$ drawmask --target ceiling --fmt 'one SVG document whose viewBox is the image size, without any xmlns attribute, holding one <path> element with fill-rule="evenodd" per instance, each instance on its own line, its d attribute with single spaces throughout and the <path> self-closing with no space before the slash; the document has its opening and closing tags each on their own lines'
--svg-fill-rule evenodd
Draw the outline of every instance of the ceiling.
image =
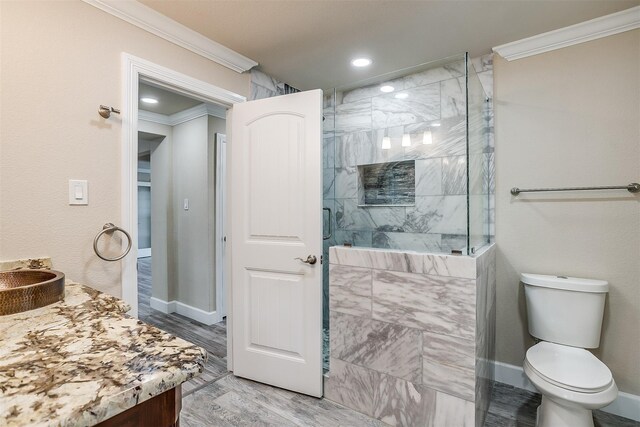
<svg viewBox="0 0 640 427">
<path fill-rule="evenodd" d="M 166 115 L 171 115 L 184 110 L 194 107 L 203 103 L 203 102 L 147 84 L 141 82 L 139 85 L 139 98 L 148 97 L 156 99 L 160 102 L 156 104 L 150 104 L 139 101 L 138 109 L 149 111 L 156 113 Z"/>
<path fill-rule="evenodd" d="M 300 89 L 329 88 L 345 85 L 363 79 L 468 51 L 473 57 L 489 53 L 492 47 L 581 22 L 638 5 L 640 0 L 469 0 L 465 1 L 443 0 L 406 1 L 402 0 L 371 0 L 349 1 L 321 0 L 208 0 L 139 0 L 144 4 L 202 34 L 260 63 L 261 70 Z M 366 69 L 354 69 L 349 62 L 356 56 L 368 56 L 375 62 Z"/>
</svg>

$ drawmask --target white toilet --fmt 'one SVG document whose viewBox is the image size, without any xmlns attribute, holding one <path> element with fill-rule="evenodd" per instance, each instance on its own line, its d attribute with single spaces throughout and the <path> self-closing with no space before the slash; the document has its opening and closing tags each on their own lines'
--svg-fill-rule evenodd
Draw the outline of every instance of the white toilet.
<svg viewBox="0 0 640 427">
<path fill-rule="evenodd" d="M 521 280 L 524 284 L 527 307 L 529 334 L 542 341 L 528 349 L 524 363 L 524 372 L 542 395 L 542 402 L 537 411 L 537 427 L 593 427 L 592 410 L 601 408 L 613 402 L 619 392 L 608 367 L 584 348 L 597 348 L 599 344 L 605 301 L 608 285 L 606 281 L 559 276 L 551 276 L 522 273 Z"/>
</svg>

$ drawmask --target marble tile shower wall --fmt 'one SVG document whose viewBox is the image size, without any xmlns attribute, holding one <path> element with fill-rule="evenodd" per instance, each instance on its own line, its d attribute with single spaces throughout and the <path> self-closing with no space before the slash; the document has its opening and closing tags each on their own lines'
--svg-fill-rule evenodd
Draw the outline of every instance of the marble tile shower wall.
<svg viewBox="0 0 640 427">
<path fill-rule="evenodd" d="M 423 254 L 388 250 L 334 247 L 330 248 L 330 370 L 325 381 L 325 397 L 394 426 L 481 426 L 487 413 L 493 375 L 486 361 L 493 353 L 495 282 L 495 256 L 493 245 L 485 248 L 477 257 Z"/>
<path fill-rule="evenodd" d="M 439 68 L 424 71 L 388 82 L 396 89 L 392 94 L 381 94 L 379 85 L 364 87 L 325 97 L 324 170 L 324 205 L 335 212 L 334 235 L 328 245 L 348 243 L 358 246 L 448 253 L 453 249 L 463 249 L 466 245 L 466 111 L 464 61 L 460 60 Z M 358 165 L 399 161 L 415 160 L 415 207 L 358 207 Z M 474 65 L 481 75 L 483 84 L 492 82 L 492 63 L 491 56 L 474 59 Z M 432 130 L 433 144 L 423 145 L 422 136 L 425 130 Z M 403 134 L 411 134 L 411 147 L 402 147 L 401 141 Z M 391 137 L 391 149 L 381 149 L 383 136 Z M 402 92 L 407 94 L 408 98 L 396 99 L 395 95 Z M 492 173 L 487 161 L 486 174 Z"/>
</svg>

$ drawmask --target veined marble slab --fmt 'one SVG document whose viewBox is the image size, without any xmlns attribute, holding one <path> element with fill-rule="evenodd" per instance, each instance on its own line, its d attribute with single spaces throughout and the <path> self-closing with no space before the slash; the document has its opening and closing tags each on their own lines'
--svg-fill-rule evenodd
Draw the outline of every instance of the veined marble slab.
<svg viewBox="0 0 640 427">
<path fill-rule="evenodd" d="M 436 391 L 426 387 L 386 375 L 382 375 L 374 396 L 373 405 L 373 416 L 392 426 L 430 426 L 437 427 L 433 422 L 433 418 L 436 411 Z"/>
<path fill-rule="evenodd" d="M 365 131 L 371 130 L 372 124 L 371 103 L 372 105 L 371 99 L 365 99 L 341 104 L 336 106 L 335 127 L 336 132 L 341 133 Z"/>
<path fill-rule="evenodd" d="M 330 275 L 329 306 L 330 310 L 357 316 L 371 317 L 371 300 L 372 270 L 350 266 L 330 265 Z"/>
<path fill-rule="evenodd" d="M 130 307 L 120 300 L 85 286 L 67 282 L 65 300 L 36 310 L 0 317 L 0 415 L 0 424 L 6 426 L 84 426 L 96 424 L 177 386 L 202 372 L 206 357 L 205 350 L 124 314 Z"/>
<path fill-rule="evenodd" d="M 479 73 L 493 70 L 493 52 L 479 57 L 471 58 L 471 62 L 476 72 Z"/>
<path fill-rule="evenodd" d="M 421 233 L 452 234 L 466 234 L 467 216 L 467 196 L 463 195 L 452 195 L 448 196 L 416 196 L 415 201 L 415 206 L 406 208 L 406 219 L 403 231 Z"/>
<path fill-rule="evenodd" d="M 395 98 L 395 94 L 391 94 L 383 95 L 372 98 L 372 124 L 374 129 L 385 128 L 439 119 L 440 117 L 440 91 L 441 89 L 440 84 L 425 85 L 427 86 L 416 87 L 406 91 L 410 95 L 404 99 Z"/>
<path fill-rule="evenodd" d="M 452 78 L 464 76 L 465 72 L 465 63 L 463 59 L 461 59 L 437 68 L 429 69 L 421 72 L 415 73 L 405 77 L 405 87 L 406 89 L 418 86 L 422 86 L 450 79 Z"/>
<path fill-rule="evenodd" d="M 449 365 L 453 365 L 472 370 L 474 369 L 476 363 L 475 354 L 475 341 L 467 339 L 428 332 L 422 332 L 422 354 L 425 359 Z"/>
<path fill-rule="evenodd" d="M 443 195 L 443 164 L 441 158 L 433 158 L 435 159 L 416 160 L 415 164 L 416 168 L 416 188 L 415 192 L 416 196 L 439 195 Z"/>
<path fill-rule="evenodd" d="M 413 135 L 416 135 L 419 140 L 421 134 L 426 130 L 430 130 L 432 134 L 432 144 L 412 143 L 411 147 L 407 147 L 404 153 L 404 159 L 424 159 L 437 157 L 458 156 L 462 156 L 466 154 L 466 119 L 464 115 L 454 117 L 439 119 L 440 127 L 432 127 L 433 122 L 421 122 L 404 126 L 404 132 Z"/>
<path fill-rule="evenodd" d="M 330 363 L 330 373 L 324 384 L 324 397 L 328 399 L 358 411 L 369 416 L 373 416 L 373 399 L 376 388 L 380 380 L 380 375 L 374 371 L 345 362 L 338 359 L 331 358 Z"/>
<path fill-rule="evenodd" d="M 343 92 L 343 103 L 351 102 L 367 98 L 370 98 L 381 94 L 380 87 L 385 85 L 389 85 L 394 87 L 396 93 L 404 89 L 404 78 L 398 78 L 400 79 L 391 80 L 372 85 L 362 87 L 347 91 Z"/>
<path fill-rule="evenodd" d="M 335 168 L 335 198 L 358 198 L 358 176 L 357 167 L 353 166 L 349 166 L 347 167 L 343 167 Z"/>
<path fill-rule="evenodd" d="M 475 398 L 475 369 L 464 368 L 457 366 L 440 363 L 424 358 L 423 360 L 422 383 L 426 386 L 464 399 L 473 402 Z"/>
<path fill-rule="evenodd" d="M 358 317 L 332 311 L 331 316 L 330 327 L 331 357 L 335 358 L 379 372 L 420 384 L 422 380 L 421 374 L 422 368 L 421 351 L 422 347 L 420 331 L 395 324 L 377 321 L 368 318 Z"/>
<path fill-rule="evenodd" d="M 373 303 L 372 310 L 374 319 L 399 324 L 432 332 L 469 339 L 475 339 L 475 280 L 450 277 L 431 276 L 397 272 L 374 270 L 373 283 Z"/>
<path fill-rule="evenodd" d="M 428 252 L 441 252 L 441 234 L 427 233 L 389 232 L 384 232 L 374 232 L 372 236 L 372 246 L 376 248 L 386 248 L 394 250 L 400 250 L 400 249 L 416 251 L 421 253 Z"/>
<path fill-rule="evenodd" d="M 406 222 L 405 207 L 391 207 L 375 206 L 365 207 L 359 206 L 357 198 L 336 199 L 336 224 L 338 229 L 343 230 L 370 231 L 377 231 L 381 230 L 392 231 L 402 231 L 404 222 Z"/>
<path fill-rule="evenodd" d="M 459 116 L 464 116 L 466 113 L 466 88 L 465 77 L 441 81 L 440 83 L 441 97 L 441 118 L 447 118 Z"/>
<path fill-rule="evenodd" d="M 355 166 L 365 164 L 373 163 L 373 149 L 370 130 L 365 132 L 356 132 L 348 133 L 336 138 L 335 166 L 340 167 Z"/>
<path fill-rule="evenodd" d="M 345 265 L 391 271 L 425 274 L 436 276 L 455 277 L 476 279 L 476 262 L 474 257 L 457 255 L 420 253 L 410 251 L 379 249 L 372 248 L 335 246 L 329 249 L 329 260 L 331 264 Z"/>
</svg>

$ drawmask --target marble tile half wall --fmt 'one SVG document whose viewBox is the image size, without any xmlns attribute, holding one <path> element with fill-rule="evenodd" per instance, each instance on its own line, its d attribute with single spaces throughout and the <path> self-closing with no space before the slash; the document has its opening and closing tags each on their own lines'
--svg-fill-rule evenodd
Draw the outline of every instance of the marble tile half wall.
<svg viewBox="0 0 640 427">
<path fill-rule="evenodd" d="M 329 251 L 330 267 L 329 303 L 330 319 L 330 369 L 325 384 L 325 397 L 394 426 L 482 425 L 486 414 L 492 374 L 483 362 L 493 355 L 492 345 L 495 325 L 491 320 L 495 290 L 495 268 L 494 248 L 490 246 L 474 257 L 433 254 L 361 248 L 331 247 Z"/>
</svg>

